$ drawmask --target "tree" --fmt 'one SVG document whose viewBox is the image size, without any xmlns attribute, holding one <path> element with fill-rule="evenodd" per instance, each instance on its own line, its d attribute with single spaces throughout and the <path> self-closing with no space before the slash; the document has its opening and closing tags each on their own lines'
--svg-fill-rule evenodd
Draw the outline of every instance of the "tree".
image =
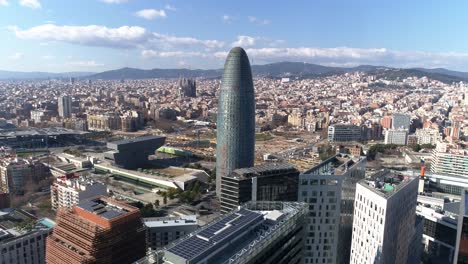
<svg viewBox="0 0 468 264">
<path fill-rule="evenodd" d="M 154 209 L 152 204 L 150 203 L 143 206 L 140 210 L 142 217 L 153 217 L 157 215 L 157 213 Z"/>
<path fill-rule="evenodd" d="M 160 205 L 160 200 L 158 199 L 156 199 L 154 203 L 154 204 L 157 209 Z"/>
</svg>

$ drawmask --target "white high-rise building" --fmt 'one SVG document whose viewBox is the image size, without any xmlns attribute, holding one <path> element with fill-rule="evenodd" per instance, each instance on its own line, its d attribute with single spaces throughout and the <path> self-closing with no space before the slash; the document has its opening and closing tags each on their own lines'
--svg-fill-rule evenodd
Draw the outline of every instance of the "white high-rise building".
<svg viewBox="0 0 468 264">
<path fill-rule="evenodd" d="M 355 264 L 406 264 L 412 254 L 411 250 L 415 250 L 411 246 L 416 234 L 416 209 L 419 179 L 397 174 L 387 170 L 383 170 L 372 175 L 370 179 L 361 181 L 357 184 L 355 200 L 350 264 Z"/>
<path fill-rule="evenodd" d="M 344 154 L 338 154 L 300 175 L 299 180 L 298 201 L 309 203 L 309 209 L 308 220 L 306 226 L 306 246 L 304 258 L 305 263 L 344 263 L 349 262 L 348 260 L 351 244 L 351 232 L 356 182 L 364 178 L 365 172 L 365 157 L 355 157 Z"/>
<path fill-rule="evenodd" d="M 404 129 L 390 129 L 384 131 L 384 144 L 388 144 L 405 145 L 407 144 L 408 131 Z"/>
<path fill-rule="evenodd" d="M 72 110 L 72 100 L 70 96 L 66 95 L 58 98 L 58 112 L 60 117 L 65 117 L 63 118 L 69 117 L 71 116 Z"/>
</svg>

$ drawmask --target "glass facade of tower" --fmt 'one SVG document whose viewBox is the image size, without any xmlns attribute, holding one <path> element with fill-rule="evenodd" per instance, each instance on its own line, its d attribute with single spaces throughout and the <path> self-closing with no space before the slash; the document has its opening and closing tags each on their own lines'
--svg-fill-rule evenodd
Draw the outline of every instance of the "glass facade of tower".
<svg viewBox="0 0 468 264">
<path fill-rule="evenodd" d="M 252 167 L 254 163 L 255 125 L 255 103 L 253 83 L 250 64 L 246 52 L 241 48 L 233 48 L 229 53 L 225 63 L 220 93 L 217 122 L 217 163 L 216 188 L 218 196 L 220 195 L 221 181 L 221 177 L 227 175 L 235 169 L 239 168 Z"/>
</svg>

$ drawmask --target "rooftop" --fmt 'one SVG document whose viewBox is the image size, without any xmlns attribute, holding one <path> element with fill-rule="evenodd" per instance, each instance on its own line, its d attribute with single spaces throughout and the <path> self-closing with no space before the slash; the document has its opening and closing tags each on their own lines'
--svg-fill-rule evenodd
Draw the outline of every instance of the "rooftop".
<svg viewBox="0 0 468 264">
<path fill-rule="evenodd" d="M 219 257 L 212 257 L 217 260 L 213 263 L 230 263 L 236 258 L 240 258 L 244 255 L 248 255 L 253 250 L 255 250 L 255 245 L 259 244 L 268 239 L 273 231 L 285 224 L 287 220 L 304 210 L 304 205 L 299 203 L 278 203 L 261 202 L 257 203 L 248 203 L 237 211 L 228 214 L 181 239 L 168 246 L 166 250 L 166 257 L 170 259 L 172 254 L 188 263 L 194 263 L 200 259 L 221 249 L 222 253 Z M 244 233 L 244 231 L 256 229 L 255 231 Z M 256 208 L 259 203 L 260 205 Z"/>
<path fill-rule="evenodd" d="M 405 186 L 413 179 L 416 179 L 403 174 L 388 170 L 389 169 L 385 169 L 375 173 L 368 178 L 359 182 L 363 186 L 364 186 L 385 198 L 389 198 L 391 196 L 396 193 Z"/>
<path fill-rule="evenodd" d="M 47 136 L 70 135 L 79 135 L 88 134 L 88 132 L 58 127 L 50 127 L 48 128 L 35 128 L 8 130 L 0 130 L 0 137 L 8 137 L 29 136 Z"/>
<path fill-rule="evenodd" d="M 130 211 L 128 209 L 117 203 L 113 203 L 108 199 L 104 199 L 101 197 L 83 201 L 79 203 L 76 207 L 86 211 L 97 215 L 109 220 L 125 214 Z"/>
<path fill-rule="evenodd" d="M 146 226 L 150 228 L 152 227 L 173 226 L 193 225 L 197 225 L 197 219 L 196 215 L 186 215 L 188 216 L 172 217 L 159 217 L 147 218 L 143 218 L 143 221 Z"/>
<path fill-rule="evenodd" d="M 355 157 L 351 155 L 340 153 L 322 162 L 316 166 L 304 172 L 304 174 L 327 175 L 340 175 L 345 173 L 349 169 L 363 160 L 366 157 Z"/>
<path fill-rule="evenodd" d="M 242 178 L 249 178 L 253 176 L 261 176 L 270 174 L 273 172 L 277 173 L 280 172 L 291 171 L 295 171 L 299 172 L 294 166 L 288 163 L 278 163 L 274 162 L 276 163 L 266 163 L 252 167 L 246 168 L 242 168 L 234 170 L 233 173 L 238 175 Z"/>
<path fill-rule="evenodd" d="M 149 135 L 147 136 L 143 136 L 130 139 L 122 140 L 118 141 L 108 142 L 107 146 L 108 148 L 113 147 L 111 148 L 115 149 L 123 145 L 138 143 L 144 142 L 146 141 L 155 140 L 157 139 L 162 140 L 166 138 L 162 136 Z"/>
</svg>

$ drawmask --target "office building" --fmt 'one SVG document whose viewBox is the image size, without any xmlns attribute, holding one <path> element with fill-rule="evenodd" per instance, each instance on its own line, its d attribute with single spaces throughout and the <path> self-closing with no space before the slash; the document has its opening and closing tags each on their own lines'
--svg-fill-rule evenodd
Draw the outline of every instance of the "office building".
<svg viewBox="0 0 468 264">
<path fill-rule="evenodd" d="M 147 233 L 146 237 L 148 246 L 151 250 L 155 250 L 160 249 L 166 246 L 170 243 L 198 229 L 198 224 L 196 215 L 185 215 L 187 216 L 173 217 L 165 217 L 143 218 L 143 221 L 146 227 Z"/>
<path fill-rule="evenodd" d="M 140 168 L 148 164 L 148 156 L 155 154 L 155 151 L 165 143 L 165 137 L 157 136 L 144 136 L 140 137 L 134 138 L 133 139 L 110 142 L 107 143 L 107 148 L 112 149 L 112 150 L 104 153 L 105 159 L 112 161 L 114 165 L 127 169 L 133 169 Z"/>
<path fill-rule="evenodd" d="M 52 184 L 51 189 L 51 205 L 53 210 L 56 210 L 60 208 L 71 208 L 75 205 L 86 199 L 97 196 L 102 195 L 107 195 L 107 188 L 106 184 L 99 182 L 83 177 L 64 176 L 55 179 L 57 180 Z"/>
<path fill-rule="evenodd" d="M 212 264 L 225 263 L 301 263 L 304 244 L 304 224 L 306 220 L 307 209 L 305 204 L 294 202 L 249 202 L 237 210 L 232 212 L 194 232 L 188 236 L 168 246 L 164 251 L 164 263 L 181 264 L 208 263 Z"/>
<path fill-rule="evenodd" d="M 185 78 L 181 78 L 179 81 L 179 95 L 182 97 L 192 97 L 192 98 L 196 97 L 196 81 L 192 79 Z"/>
<path fill-rule="evenodd" d="M 63 118 L 67 118 L 71 117 L 72 111 L 72 99 L 70 96 L 66 95 L 58 98 L 58 112 L 59 116 Z"/>
<path fill-rule="evenodd" d="M 234 170 L 231 174 L 222 177 L 221 188 L 221 212 L 226 213 L 249 201 L 297 201 L 299 171 L 291 165 L 286 163 L 267 163 L 249 168 L 243 168 Z"/>
<path fill-rule="evenodd" d="M 46 237 L 52 232 L 52 228 L 55 223 L 52 220 L 45 218 L 39 220 L 34 218 L 28 213 L 21 210 L 15 209 L 16 210 L 2 212 L 0 216 L 0 263 L 17 264 L 45 264 L 46 246 Z M 17 228 L 24 225 L 24 226 L 28 225 L 31 228 Z"/>
<path fill-rule="evenodd" d="M 408 132 L 407 130 L 403 129 L 390 129 L 384 131 L 384 144 L 388 144 L 405 145 L 407 144 Z"/>
<path fill-rule="evenodd" d="M 430 260 L 432 264 L 438 264 L 453 263 L 457 233 L 457 219 L 461 202 L 446 202 L 447 199 L 437 198 L 432 196 L 418 195 L 416 213 L 419 216 L 424 218 L 424 225 L 422 237 L 423 251 L 422 261 Z"/>
<path fill-rule="evenodd" d="M 419 179 L 401 175 L 387 170 L 383 170 L 374 174 L 368 179 L 360 181 L 356 187 L 351 253 L 350 263 L 355 264 L 377 264 L 381 263 L 390 264 L 408 263 L 410 256 L 411 246 L 416 234 L 416 206 L 417 200 Z"/>
<path fill-rule="evenodd" d="M 396 113 L 393 115 L 392 124 L 392 129 L 401 129 L 409 131 L 411 124 L 411 118 L 410 116 L 405 114 Z"/>
<path fill-rule="evenodd" d="M 218 107 L 217 126 L 216 170 L 216 192 L 219 198 L 221 191 L 221 181 L 222 177 L 228 175 L 235 169 L 251 167 L 254 165 L 255 132 L 255 103 L 254 90 L 251 70 L 249 60 L 245 51 L 239 47 L 234 47 L 229 53 L 226 60 L 220 90 L 220 94 Z"/>
<path fill-rule="evenodd" d="M 360 141 L 362 140 L 362 136 L 361 127 L 355 125 L 347 124 L 335 124 L 337 125 L 332 125 L 328 127 L 328 141 L 331 142 L 339 142 L 356 141 Z"/>
<path fill-rule="evenodd" d="M 463 264 L 468 263 L 468 190 L 465 189 L 462 194 L 462 198 L 461 198 L 459 215 L 457 223 L 457 229 L 456 246 L 453 264 Z"/>
<path fill-rule="evenodd" d="M 364 178 L 366 157 L 355 157 L 345 154 L 337 154 L 337 155 L 324 161 L 313 168 L 299 175 L 299 201 L 308 203 L 309 207 L 309 214 L 308 218 L 305 256 L 305 263 L 346 263 L 349 255 L 351 245 L 352 219 L 353 219 L 355 190 L 356 182 Z"/>
<path fill-rule="evenodd" d="M 428 128 L 423 128 L 421 129 L 416 129 L 415 135 L 416 135 L 417 140 L 417 144 L 429 144 L 434 145 L 439 141 L 442 139 L 442 138 L 438 129 Z"/>
<path fill-rule="evenodd" d="M 434 150 L 431 162 L 431 172 L 435 174 L 441 174 L 457 176 L 464 176 L 468 175 L 468 150 L 462 146 L 454 143 L 439 142 Z"/>
<path fill-rule="evenodd" d="M 47 239 L 47 244 L 46 261 L 48 264 L 63 263 L 71 264 L 80 263 L 130 263 L 139 259 L 145 256 L 146 250 L 145 228 L 142 222 L 139 209 L 117 201 L 102 196 L 86 200 L 76 205 L 70 210 L 59 210 L 57 215 L 56 224 L 52 234 Z"/>
</svg>

